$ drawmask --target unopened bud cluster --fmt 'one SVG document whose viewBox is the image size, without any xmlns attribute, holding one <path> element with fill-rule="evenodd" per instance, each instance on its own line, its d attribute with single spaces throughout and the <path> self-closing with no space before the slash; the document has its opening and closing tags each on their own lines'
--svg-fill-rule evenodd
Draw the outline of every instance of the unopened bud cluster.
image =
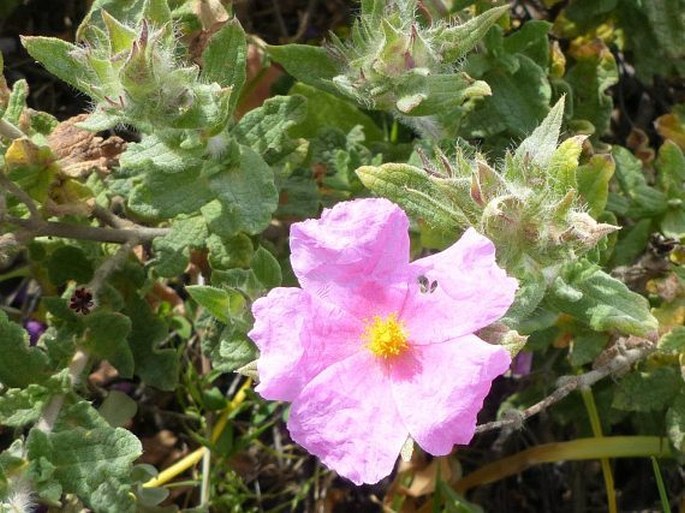
<svg viewBox="0 0 685 513">
<path fill-rule="evenodd" d="M 171 21 L 156 26 L 144 18 L 133 27 L 120 22 L 103 10 L 102 15 L 105 31 L 90 23 L 81 35 L 82 45 L 71 51 L 71 56 L 91 71 L 83 80 L 82 88 L 96 101 L 95 114 L 104 120 L 114 120 L 132 125 L 144 131 L 149 131 L 161 127 L 188 129 L 206 128 L 221 124 L 224 119 L 222 104 L 228 100 L 231 90 L 214 83 L 210 84 L 202 83 L 199 77 L 199 67 L 192 65 L 185 65 L 178 60 L 178 43 Z"/>
<path fill-rule="evenodd" d="M 590 251 L 608 234 L 619 228 L 613 225 L 600 223 L 587 213 L 586 201 L 580 195 L 576 175 L 583 146 L 584 136 L 574 137 L 557 144 L 564 107 L 562 98 L 538 128 L 514 152 L 508 153 L 497 170 L 480 154 L 469 160 L 458 152 L 455 158 L 449 158 L 437 149 L 433 159 L 419 152 L 423 169 L 408 164 L 387 164 L 377 167 L 362 167 L 356 170 L 363 183 L 376 192 L 397 201 L 427 224 L 446 234 L 472 226 L 490 238 L 498 247 L 498 260 L 511 270 L 534 262 L 536 268 L 555 268 Z"/>
<path fill-rule="evenodd" d="M 457 61 L 473 48 L 494 22 L 506 12 L 507 6 L 492 9 L 462 25 L 455 25 L 442 20 L 435 21 L 422 19 L 418 12 L 416 0 L 392 0 L 388 2 L 375 0 L 363 3 L 362 15 L 352 29 L 350 40 L 344 43 L 336 39 L 329 48 L 334 58 L 339 64 L 341 73 L 332 79 L 340 91 L 371 108 L 395 111 L 405 115 L 420 116 L 435 114 L 446 107 L 460 104 L 467 99 L 492 94 L 486 82 L 474 80 L 465 73 L 456 71 Z"/>
</svg>

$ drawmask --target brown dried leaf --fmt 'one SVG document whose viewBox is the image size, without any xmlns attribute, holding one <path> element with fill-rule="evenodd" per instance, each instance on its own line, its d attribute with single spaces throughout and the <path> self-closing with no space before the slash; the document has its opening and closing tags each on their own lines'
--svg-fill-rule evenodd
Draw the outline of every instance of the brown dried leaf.
<svg viewBox="0 0 685 513">
<path fill-rule="evenodd" d="M 75 178 L 84 177 L 94 170 L 100 173 L 108 173 L 111 167 L 117 162 L 120 155 L 125 149 L 126 143 L 116 135 L 104 139 L 91 132 L 74 126 L 87 118 L 88 114 L 81 114 L 60 123 L 48 138 L 49 145 L 57 159 L 62 175 Z"/>
</svg>

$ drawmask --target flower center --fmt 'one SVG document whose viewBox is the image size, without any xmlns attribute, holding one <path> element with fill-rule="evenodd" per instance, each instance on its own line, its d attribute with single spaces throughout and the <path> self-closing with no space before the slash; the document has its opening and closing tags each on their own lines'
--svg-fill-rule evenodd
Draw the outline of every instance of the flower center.
<svg viewBox="0 0 685 513">
<path fill-rule="evenodd" d="M 398 356 L 409 348 L 408 339 L 408 334 L 402 322 L 398 320 L 396 314 L 391 314 L 386 317 L 375 316 L 367 322 L 362 338 L 366 342 L 366 346 L 370 351 L 376 355 L 386 359 L 390 357 Z"/>
</svg>

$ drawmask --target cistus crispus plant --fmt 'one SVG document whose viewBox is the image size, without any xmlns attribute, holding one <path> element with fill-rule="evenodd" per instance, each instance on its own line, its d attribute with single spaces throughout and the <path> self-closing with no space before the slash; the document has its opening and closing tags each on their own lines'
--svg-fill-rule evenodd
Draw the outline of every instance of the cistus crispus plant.
<svg viewBox="0 0 685 513">
<path fill-rule="evenodd" d="M 0 30 L 16 30 L 29 60 L 8 46 L 0 67 L 0 217 L 0 512 L 292 512 L 670 511 L 683 503 L 681 464 L 685 447 L 685 249 L 685 108 L 682 103 L 684 0 L 634 1 L 339 0 L 225 3 L 218 0 L 96 0 L 80 13 L 72 1 L 63 33 L 45 33 L 33 22 L 34 2 L 2 5 Z M 69 106 L 41 104 L 43 82 L 64 83 L 76 95 Z"/>
</svg>

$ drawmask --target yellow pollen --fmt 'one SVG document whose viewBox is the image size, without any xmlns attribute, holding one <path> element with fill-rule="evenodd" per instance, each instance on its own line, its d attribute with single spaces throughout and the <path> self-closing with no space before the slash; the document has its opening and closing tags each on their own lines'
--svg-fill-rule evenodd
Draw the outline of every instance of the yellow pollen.
<svg viewBox="0 0 685 513">
<path fill-rule="evenodd" d="M 399 355 L 409 348 L 408 339 L 408 334 L 402 322 L 398 320 L 396 314 L 391 314 L 386 317 L 375 316 L 368 322 L 362 335 L 362 339 L 366 342 L 366 346 L 372 353 L 385 359 Z"/>
</svg>

